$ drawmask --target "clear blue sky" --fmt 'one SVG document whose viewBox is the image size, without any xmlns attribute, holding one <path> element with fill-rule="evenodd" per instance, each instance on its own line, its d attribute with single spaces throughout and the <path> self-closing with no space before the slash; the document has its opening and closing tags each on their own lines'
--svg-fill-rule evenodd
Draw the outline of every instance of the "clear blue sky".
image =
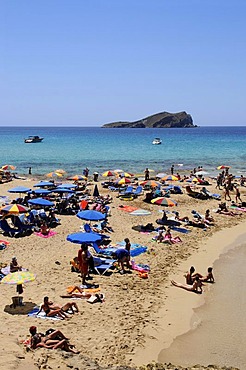
<svg viewBox="0 0 246 370">
<path fill-rule="evenodd" d="M 100 126 L 105 123 L 120 120 L 136 120 L 161 111 L 176 112 L 184 110 L 192 115 L 195 125 L 246 125 L 245 113 L 246 67 L 246 0 L 42 0 L 1 0 L 0 5 L 0 125 L 23 126 Z"/>
</svg>

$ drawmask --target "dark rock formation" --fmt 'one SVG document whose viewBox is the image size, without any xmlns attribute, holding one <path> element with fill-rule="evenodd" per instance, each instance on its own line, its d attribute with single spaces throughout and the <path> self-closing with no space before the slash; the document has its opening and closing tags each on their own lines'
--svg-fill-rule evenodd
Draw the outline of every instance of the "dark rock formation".
<svg viewBox="0 0 246 370">
<path fill-rule="evenodd" d="M 162 112 L 163 113 L 158 113 L 147 117 L 143 119 L 133 122 L 114 122 L 102 125 L 103 128 L 185 128 L 198 127 L 193 124 L 193 120 L 190 114 L 188 114 L 185 112 L 174 113 Z"/>
</svg>

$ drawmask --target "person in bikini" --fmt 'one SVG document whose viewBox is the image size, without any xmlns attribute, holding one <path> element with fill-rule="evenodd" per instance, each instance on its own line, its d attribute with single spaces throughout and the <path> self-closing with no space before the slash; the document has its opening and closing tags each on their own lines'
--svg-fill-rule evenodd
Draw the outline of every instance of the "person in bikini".
<svg viewBox="0 0 246 370">
<path fill-rule="evenodd" d="M 79 352 L 72 349 L 73 346 L 68 342 L 68 338 L 66 338 L 60 330 L 55 330 L 50 333 L 50 334 L 46 335 L 42 333 L 37 333 L 37 328 L 36 326 L 32 326 L 28 329 L 31 335 L 31 348 L 33 349 L 40 348 L 55 349 L 60 348 L 68 352 L 71 352 L 75 354 L 78 354 Z"/>
<path fill-rule="evenodd" d="M 201 280 L 200 279 L 197 275 L 192 285 L 184 284 L 179 283 L 173 280 L 171 280 L 172 285 L 186 290 L 189 291 L 201 294 L 203 290 L 202 289 L 202 285 L 203 285 Z"/>
<path fill-rule="evenodd" d="M 75 312 L 74 309 L 75 307 L 76 312 L 80 312 L 79 311 L 77 304 L 74 302 L 69 302 L 67 303 L 63 306 L 57 305 L 50 301 L 49 300 L 48 296 L 44 297 L 44 302 L 41 307 L 37 314 L 37 315 L 43 310 L 48 317 L 57 315 L 63 319 L 68 318 L 70 317 L 65 313 L 70 309 L 73 313 Z"/>
</svg>

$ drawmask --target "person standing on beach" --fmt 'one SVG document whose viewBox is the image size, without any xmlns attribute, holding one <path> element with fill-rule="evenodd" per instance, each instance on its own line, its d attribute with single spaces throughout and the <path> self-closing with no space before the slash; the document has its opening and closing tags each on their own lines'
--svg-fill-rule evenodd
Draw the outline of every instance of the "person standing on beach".
<svg viewBox="0 0 246 370">
<path fill-rule="evenodd" d="M 145 170 L 145 181 L 149 180 L 149 170 L 147 167 Z"/>
<path fill-rule="evenodd" d="M 79 267 L 81 272 L 82 282 L 83 285 L 86 285 L 86 277 L 88 273 L 89 267 L 88 252 L 87 254 L 88 248 L 89 247 L 85 244 L 83 244 L 82 243 L 81 248 L 78 252 L 78 259 Z"/>
<path fill-rule="evenodd" d="M 174 165 L 172 165 L 171 168 L 171 175 L 175 174 L 174 173 Z"/>
<path fill-rule="evenodd" d="M 28 171 L 29 175 L 33 174 L 32 173 L 32 168 L 30 166 Z"/>
<path fill-rule="evenodd" d="M 125 250 L 127 250 L 129 254 L 128 261 L 129 265 L 130 263 L 130 254 L 131 244 L 129 238 L 126 238 L 124 239 L 125 243 Z"/>
<path fill-rule="evenodd" d="M 235 190 L 235 194 L 236 192 L 235 196 L 235 200 L 237 204 L 238 203 L 238 199 L 242 204 L 242 201 L 240 197 L 240 191 L 238 187 L 236 185 Z"/>
</svg>

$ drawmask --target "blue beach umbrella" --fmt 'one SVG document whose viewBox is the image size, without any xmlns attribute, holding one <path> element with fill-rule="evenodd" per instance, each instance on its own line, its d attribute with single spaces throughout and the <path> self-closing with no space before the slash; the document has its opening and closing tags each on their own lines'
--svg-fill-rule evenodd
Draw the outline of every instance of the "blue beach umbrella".
<svg viewBox="0 0 246 370">
<path fill-rule="evenodd" d="M 40 182 L 32 186 L 37 187 L 41 187 L 50 186 L 54 186 L 54 183 L 53 182 L 45 181 L 40 181 Z"/>
<path fill-rule="evenodd" d="M 106 216 L 107 215 L 100 212 L 93 210 L 84 210 L 86 211 L 82 211 L 78 212 L 76 216 L 81 219 L 89 221 L 97 221 L 104 220 Z"/>
<path fill-rule="evenodd" d="M 74 184 L 65 183 L 65 184 L 58 185 L 57 188 L 70 188 L 68 189 L 72 188 L 70 189 L 75 188 L 78 186 Z"/>
<path fill-rule="evenodd" d="M 70 234 L 67 236 L 67 240 L 73 243 L 81 244 L 84 243 L 91 243 L 102 240 L 103 236 L 99 234 L 95 233 L 86 233 L 80 232 L 78 233 Z"/>
<path fill-rule="evenodd" d="M 51 190 L 51 192 L 56 193 L 74 193 L 74 190 L 67 188 L 60 188 L 56 187 L 58 188 Z"/>
<path fill-rule="evenodd" d="M 25 193 L 31 190 L 32 189 L 22 186 L 18 186 L 13 188 L 12 188 L 8 190 L 8 192 L 13 193 Z"/>
<path fill-rule="evenodd" d="M 54 206 L 54 203 L 48 200 L 41 198 L 38 198 L 34 199 L 28 200 L 28 203 L 34 205 L 45 206 L 49 207 L 50 206 Z"/>
<path fill-rule="evenodd" d="M 37 189 L 30 191 L 31 193 L 34 192 L 36 194 L 41 195 L 45 195 L 50 194 L 51 191 L 47 189 L 44 189 L 40 188 L 42 189 Z"/>
</svg>

